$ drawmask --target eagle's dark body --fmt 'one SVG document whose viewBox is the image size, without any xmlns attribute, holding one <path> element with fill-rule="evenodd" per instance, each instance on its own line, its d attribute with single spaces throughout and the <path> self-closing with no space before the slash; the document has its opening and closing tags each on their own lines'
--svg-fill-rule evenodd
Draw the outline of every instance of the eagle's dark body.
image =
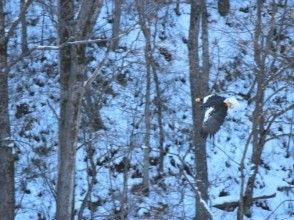
<svg viewBox="0 0 294 220">
<path fill-rule="evenodd" d="M 226 98 L 216 95 L 211 95 L 204 99 L 202 106 L 203 109 L 205 109 L 205 114 L 204 119 L 202 124 L 201 133 L 202 137 L 205 138 L 208 136 L 214 136 L 218 131 L 224 122 L 225 118 L 227 114 L 228 107 L 225 101 Z"/>
</svg>

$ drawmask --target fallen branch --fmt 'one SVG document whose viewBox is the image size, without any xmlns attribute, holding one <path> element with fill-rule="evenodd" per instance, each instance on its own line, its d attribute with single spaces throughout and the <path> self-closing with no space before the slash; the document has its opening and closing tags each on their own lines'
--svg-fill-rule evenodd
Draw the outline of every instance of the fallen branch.
<svg viewBox="0 0 294 220">
<path fill-rule="evenodd" d="M 226 211 L 230 212 L 235 210 L 239 205 L 239 200 L 232 201 L 232 200 L 230 201 L 225 201 L 218 204 L 215 204 L 211 207 L 214 207 L 220 209 L 224 211 Z M 256 200 L 267 199 L 274 198 L 276 195 L 276 193 L 272 193 L 274 194 L 267 195 L 257 196 L 252 199 L 253 202 L 258 201 Z M 243 197 L 244 202 L 246 199 L 246 197 Z M 223 197 L 224 201 L 226 197 Z"/>
</svg>

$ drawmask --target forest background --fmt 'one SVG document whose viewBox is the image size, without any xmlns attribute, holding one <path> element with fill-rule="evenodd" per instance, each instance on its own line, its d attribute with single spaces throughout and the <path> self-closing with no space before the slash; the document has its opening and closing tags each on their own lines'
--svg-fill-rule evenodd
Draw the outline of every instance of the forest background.
<svg viewBox="0 0 294 220">
<path fill-rule="evenodd" d="M 232 1 L 226 0 L 160 0 L 156 1 L 140 0 L 95 0 L 91 1 L 69 0 L 0 0 L 0 219 L 169 219 L 238 219 L 291 219 L 294 215 L 293 75 L 293 1 L 281 0 Z M 199 135 L 204 112 L 194 99 L 213 93 L 228 97 L 234 96 L 239 102 L 239 106 L 229 111 L 225 123 L 213 138 L 204 139 Z"/>
</svg>

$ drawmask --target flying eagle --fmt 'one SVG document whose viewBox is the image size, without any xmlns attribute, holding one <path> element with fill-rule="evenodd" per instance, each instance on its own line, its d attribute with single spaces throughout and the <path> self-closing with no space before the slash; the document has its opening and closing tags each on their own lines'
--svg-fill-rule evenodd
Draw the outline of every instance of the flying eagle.
<svg viewBox="0 0 294 220">
<path fill-rule="evenodd" d="M 205 111 L 204 117 L 201 130 L 200 132 L 203 138 L 205 138 L 208 136 L 214 136 L 218 131 L 224 122 L 228 109 L 232 108 L 237 104 L 237 100 L 233 98 L 225 98 L 221 96 L 214 94 L 201 98 L 196 98 L 195 102 L 201 102 L 202 104 L 201 106 Z"/>
</svg>

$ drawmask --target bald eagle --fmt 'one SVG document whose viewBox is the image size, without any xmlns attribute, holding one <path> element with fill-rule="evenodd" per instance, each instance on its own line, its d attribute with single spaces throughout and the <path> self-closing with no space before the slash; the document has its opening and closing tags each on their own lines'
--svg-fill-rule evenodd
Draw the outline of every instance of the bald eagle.
<svg viewBox="0 0 294 220">
<path fill-rule="evenodd" d="M 233 108 L 235 100 L 225 98 L 221 96 L 214 94 L 201 98 L 196 98 L 195 102 L 201 102 L 202 104 L 201 106 L 205 111 L 204 117 L 200 133 L 203 138 L 207 138 L 207 136 L 213 137 L 219 130 L 223 123 L 227 115 L 227 112 L 229 108 Z"/>
</svg>

